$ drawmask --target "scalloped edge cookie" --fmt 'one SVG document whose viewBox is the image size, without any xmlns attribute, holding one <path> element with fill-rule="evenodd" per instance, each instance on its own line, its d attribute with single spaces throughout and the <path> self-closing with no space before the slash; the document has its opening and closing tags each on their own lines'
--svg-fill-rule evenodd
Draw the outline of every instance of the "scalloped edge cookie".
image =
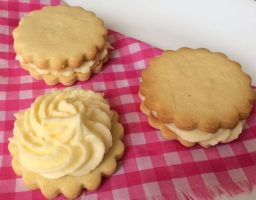
<svg viewBox="0 0 256 200">
<path fill-rule="evenodd" d="M 142 80 L 139 91 L 144 98 L 144 105 L 150 110 L 156 112 L 159 120 L 164 123 L 173 123 L 179 128 L 183 130 L 191 130 L 198 129 L 203 131 L 212 133 L 216 132 L 219 128 L 228 129 L 234 128 L 240 120 L 246 119 L 250 114 L 254 100 L 256 96 L 251 86 L 251 78 L 241 70 L 240 64 L 230 60 L 222 53 L 216 53 L 202 48 L 198 49 L 182 48 L 176 51 L 164 51 L 160 56 L 152 58 L 149 62 L 148 66 L 142 71 Z M 213 91 L 217 94 L 222 94 L 221 88 L 225 86 L 226 76 L 228 86 L 224 89 L 228 90 L 232 82 L 236 88 L 232 90 L 233 94 L 237 92 L 230 104 L 235 104 L 235 108 L 230 109 L 225 113 L 220 107 L 226 99 L 215 98 L 217 101 L 211 99 L 215 97 L 211 96 Z M 192 102 L 193 94 L 198 99 L 202 98 L 206 104 L 209 102 L 209 96 L 211 103 L 206 106 L 211 109 L 209 105 L 218 106 L 218 110 L 223 116 L 216 115 L 216 110 L 209 110 L 210 114 L 204 115 L 204 104 L 197 105 L 197 101 L 192 107 L 185 104 Z M 222 69 L 214 74 L 215 67 L 214 63 L 226 68 L 222 71 Z M 199 76 L 202 79 L 207 76 L 210 71 L 209 80 L 206 79 L 203 84 L 196 80 Z M 206 70 L 195 65 L 202 61 L 202 65 L 208 66 Z M 224 72 L 231 72 L 234 80 L 228 77 Z M 190 81 L 197 81 L 194 85 Z M 191 88 L 195 85 L 199 88 Z M 238 102 L 234 102 L 235 97 Z M 182 107 L 186 105 L 186 110 Z M 230 92 L 226 91 L 227 95 Z M 236 106 L 242 104 L 237 108 Z"/>
<path fill-rule="evenodd" d="M 124 145 L 122 141 L 123 135 L 124 134 L 123 127 L 118 121 L 118 114 L 112 110 L 114 114 L 112 121 L 111 131 L 113 138 L 113 144 L 105 156 L 104 159 L 99 166 L 87 175 L 78 177 L 68 175 L 60 178 L 54 179 L 48 179 L 36 173 L 27 170 L 20 165 L 18 158 L 18 154 L 16 145 L 10 142 L 8 146 L 9 151 L 12 156 L 12 166 L 14 170 L 17 175 L 22 176 L 23 181 L 26 187 L 32 190 L 40 189 L 42 193 L 46 198 L 51 199 L 55 198 L 57 195 L 62 194 L 69 199 L 73 199 L 77 197 L 81 193 L 82 189 L 86 189 L 89 191 L 94 191 L 100 186 L 102 177 L 105 176 L 110 176 L 116 171 L 117 165 L 117 160 L 121 159 L 124 153 Z"/>
<path fill-rule="evenodd" d="M 42 79 L 49 85 L 54 85 L 58 83 L 61 83 L 65 85 L 71 85 L 78 80 L 88 80 L 92 74 L 99 72 L 103 68 L 100 65 L 104 64 L 107 60 L 106 56 L 111 47 L 107 40 L 107 30 L 102 19 L 98 18 L 94 12 L 86 10 L 81 7 L 75 6 L 60 5 L 58 6 L 46 6 L 39 10 L 32 11 L 21 19 L 18 26 L 13 30 L 14 45 L 14 49 L 17 55 L 17 59 L 24 68 L 36 79 Z M 99 66 L 87 66 L 90 68 L 88 73 L 81 72 L 77 69 L 90 61 Z M 55 70 L 60 72 L 67 69 L 74 72 L 72 75 L 58 75 L 55 73 L 51 73 Z M 98 60 L 101 56 L 105 57 L 103 62 L 99 64 Z M 49 70 L 49 73 L 40 73 L 44 69 Z M 38 71 L 27 66 L 32 64 Z"/>
<path fill-rule="evenodd" d="M 103 20 L 99 18 L 91 11 L 86 10 L 81 7 L 75 6 L 60 5 L 58 6 L 46 6 L 39 10 L 32 11 L 21 19 L 18 26 L 13 30 L 14 46 L 15 52 L 23 58 L 26 63 L 33 63 L 40 68 L 49 68 L 59 70 L 68 67 L 78 68 L 84 61 L 94 60 L 98 53 L 102 51 L 106 43 L 107 29 L 105 28 Z M 71 24 L 74 29 L 70 30 L 67 30 Z M 56 45 L 49 48 L 45 45 Z M 80 19 L 84 17 L 85 21 Z M 84 42 L 80 44 L 81 40 Z M 80 38 L 75 38 L 76 36 Z"/>
</svg>

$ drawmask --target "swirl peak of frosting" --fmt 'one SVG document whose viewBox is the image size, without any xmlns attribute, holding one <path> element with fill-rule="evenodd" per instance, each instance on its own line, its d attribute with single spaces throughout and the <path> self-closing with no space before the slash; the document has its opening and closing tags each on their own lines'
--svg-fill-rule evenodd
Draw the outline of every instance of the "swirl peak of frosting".
<svg viewBox="0 0 256 200">
<path fill-rule="evenodd" d="M 14 143 L 18 148 L 20 162 L 22 166 L 31 171 L 52 179 L 61 177 L 66 175 L 79 176 L 86 175 L 100 164 L 105 154 L 112 145 L 111 124 L 113 114 L 107 102 L 101 94 L 88 90 L 67 88 L 62 90 L 57 90 L 39 97 L 35 101 L 29 108 L 16 114 L 16 119 L 14 127 L 14 137 L 9 140 Z"/>
</svg>

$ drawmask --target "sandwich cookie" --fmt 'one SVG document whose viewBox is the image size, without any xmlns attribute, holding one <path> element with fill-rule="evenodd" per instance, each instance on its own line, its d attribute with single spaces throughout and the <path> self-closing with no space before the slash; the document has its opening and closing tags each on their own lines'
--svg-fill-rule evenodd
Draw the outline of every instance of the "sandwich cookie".
<svg viewBox="0 0 256 200">
<path fill-rule="evenodd" d="M 17 28 L 13 31 L 14 43 L 14 47 L 16 54 L 16 58 L 24 69 L 28 71 L 34 79 L 42 79 L 49 85 L 54 85 L 58 83 L 61 83 L 65 85 L 71 85 L 78 80 L 83 81 L 89 79 L 92 74 L 100 72 L 104 63 L 108 60 L 108 51 L 111 47 L 106 38 L 107 36 L 107 29 L 105 28 L 102 20 L 95 16 L 93 12 L 85 10 L 80 7 L 74 7 L 63 5 L 58 6 L 47 6 L 40 10 L 30 12 L 29 14 L 21 19 Z"/>
<path fill-rule="evenodd" d="M 229 59 L 224 54 L 212 52 L 206 49 L 198 49 L 182 48 L 176 51 L 165 51 L 158 57 L 152 58 L 149 63 L 147 68 L 142 72 L 142 81 L 140 87 L 139 94 L 141 101 L 141 111 L 146 114 L 150 125 L 160 130 L 163 136 L 167 139 L 176 139 L 185 146 L 190 147 L 197 143 L 204 147 L 212 146 L 220 143 L 226 143 L 234 140 L 239 137 L 243 129 L 243 126 L 251 111 L 255 94 L 251 86 L 251 78 L 242 71 L 240 64 Z"/>
</svg>

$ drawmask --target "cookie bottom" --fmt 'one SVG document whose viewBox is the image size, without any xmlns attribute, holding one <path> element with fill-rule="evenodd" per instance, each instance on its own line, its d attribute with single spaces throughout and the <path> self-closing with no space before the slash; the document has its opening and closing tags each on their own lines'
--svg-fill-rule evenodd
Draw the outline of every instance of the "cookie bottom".
<svg viewBox="0 0 256 200">
<path fill-rule="evenodd" d="M 44 80 L 46 84 L 51 85 L 55 85 L 59 83 L 61 83 L 64 85 L 69 86 L 73 84 L 77 81 L 85 81 L 89 79 L 90 78 L 92 74 L 96 74 L 100 72 L 102 69 L 103 64 L 108 61 L 109 56 L 107 54 L 101 61 L 100 63 L 90 68 L 90 71 L 87 73 L 74 72 L 71 76 L 56 75 L 48 74 L 40 74 L 32 68 L 30 67 L 25 63 L 20 63 L 23 69 L 24 69 L 29 72 L 31 76 L 37 80 Z"/>
<path fill-rule="evenodd" d="M 154 128 L 159 129 L 163 137 L 168 140 L 178 140 L 183 146 L 187 147 L 191 147 L 195 145 L 197 143 L 195 142 L 190 142 L 182 139 L 174 132 L 168 129 L 165 125 L 165 124 L 160 121 L 152 114 L 151 110 L 148 109 L 142 101 L 140 105 L 140 109 L 146 116 L 147 114 L 148 119 L 148 123 Z M 203 147 L 206 148 L 210 147 L 210 145 L 205 145 L 199 144 Z"/>
<path fill-rule="evenodd" d="M 117 167 L 117 160 L 123 156 L 124 150 L 124 145 L 122 141 L 123 135 L 123 129 L 122 125 L 118 121 L 118 116 L 114 111 L 114 118 L 113 116 L 111 131 L 113 139 L 113 144 L 105 156 L 103 160 L 99 166 L 88 174 L 83 176 L 79 177 L 68 175 L 60 178 L 54 179 L 48 179 L 36 173 L 29 171 L 22 167 L 19 161 L 18 152 L 17 146 L 13 143 L 9 143 L 8 148 L 12 156 L 12 166 L 16 174 L 22 176 L 24 183 L 28 188 L 32 190 L 36 189 L 40 189 L 43 194 L 46 198 L 51 199 L 55 198 L 57 195 L 62 194 L 68 199 L 72 199 L 78 196 L 84 188 L 90 191 L 96 190 L 100 185 L 102 176 L 108 176 L 112 175 L 115 171 Z"/>
</svg>

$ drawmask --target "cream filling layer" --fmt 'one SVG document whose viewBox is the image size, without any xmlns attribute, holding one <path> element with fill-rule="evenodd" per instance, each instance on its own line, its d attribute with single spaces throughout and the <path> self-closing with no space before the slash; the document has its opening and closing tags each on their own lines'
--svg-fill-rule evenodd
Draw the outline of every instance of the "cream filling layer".
<svg viewBox="0 0 256 200">
<path fill-rule="evenodd" d="M 39 74 L 42 75 L 49 74 L 57 76 L 58 75 L 66 76 L 70 76 L 74 74 L 73 73 L 77 72 L 78 73 L 86 73 L 90 72 L 91 67 L 95 66 L 93 65 L 101 64 L 102 60 L 107 56 L 108 52 L 108 48 L 105 48 L 97 57 L 95 60 L 85 61 L 81 66 L 77 68 L 67 67 L 61 70 L 57 70 L 46 68 L 48 69 L 42 69 L 38 67 L 33 63 L 25 63 L 29 66 L 28 67 L 34 70 Z M 19 61 L 20 63 L 24 63 L 24 60 L 21 55 L 17 54 L 15 59 Z"/>
<path fill-rule="evenodd" d="M 188 131 L 180 129 L 173 123 L 166 123 L 164 124 L 169 130 L 173 132 L 180 138 L 185 141 L 191 142 L 194 143 L 198 143 L 202 145 L 203 146 L 211 146 L 215 145 L 220 142 L 224 143 L 232 141 L 238 138 L 240 134 L 241 134 L 243 130 L 243 126 L 245 122 L 245 120 L 240 120 L 236 126 L 232 129 L 221 129 L 223 128 L 218 129 L 216 133 L 210 133 L 202 131 L 198 129 L 196 129 Z M 143 102 L 146 98 L 140 94 L 139 96 Z M 157 112 L 155 111 L 151 111 L 154 116 L 157 117 Z"/>
<path fill-rule="evenodd" d="M 112 145 L 111 124 L 113 114 L 107 102 L 103 99 L 102 95 L 93 92 L 80 89 L 69 89 L 57 90 L 49 94 L 38 97 L 32 105 L 27 109 L 16 114 L 16 120 L 14 126 L 14 136 L 10 138 L 10 142 L 15 144 L 18 149 L 18 156 L 20 164 L 26 169 L 39 174 L 44 177 L 51 179 L 59 178 L 66 175 L 81 176 L 88 174 L 100 164 L 104 157 L 105 153 L 109 150 Z"/>
</svg>

